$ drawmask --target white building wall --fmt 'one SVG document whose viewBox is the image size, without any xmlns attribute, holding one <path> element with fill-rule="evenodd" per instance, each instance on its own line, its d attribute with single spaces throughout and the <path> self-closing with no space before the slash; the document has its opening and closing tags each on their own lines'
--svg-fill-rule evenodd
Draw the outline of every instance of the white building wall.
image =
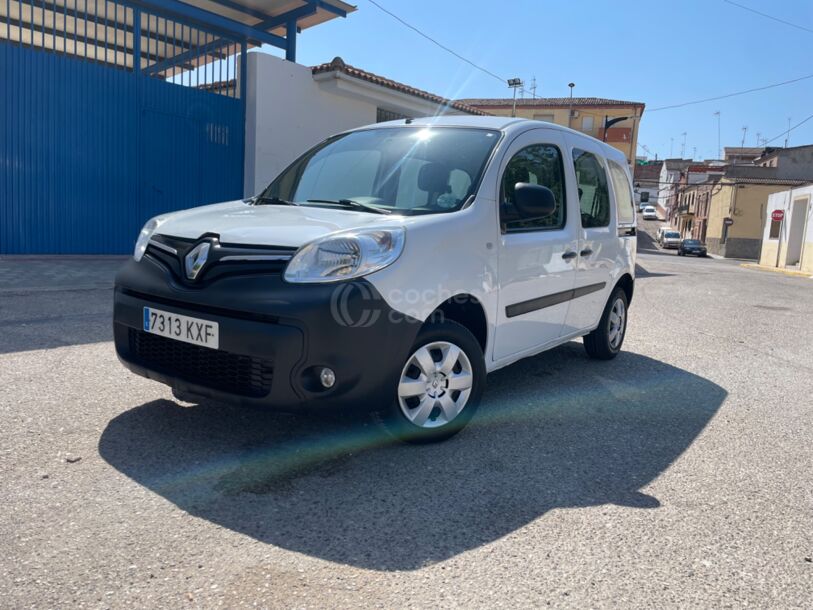
<svg viewBox="0 0 813 610">
<path fill-rule="evenodd" d="M 314 79 L 310 68 L 259 51 L 247 55 L 248 73 L 246 111 L 246 146 L 244 184 L 246 196 L 255 194 L 261 190 L 281 171 L 310 147 L 337 132 L 376 122 L 376 104 L 360 99 L 356 100 L 324 92 Z"/>
<path fill-rule="evenodd" d="M 245 196 L 256 194 L 266 186 L 286 167 L 309 148 L 330 136 L 343 131 L 377 122 L 377 108 L 416 118 L 441 114 L 460 114 L 462 113 L 419 97 L 398 91 L 338 72 L 321 73 L 314 76 L 310 68 L 260 52 L 251 52 L 247 57 L 246 143 L 244 183 Z"/>
</svg>

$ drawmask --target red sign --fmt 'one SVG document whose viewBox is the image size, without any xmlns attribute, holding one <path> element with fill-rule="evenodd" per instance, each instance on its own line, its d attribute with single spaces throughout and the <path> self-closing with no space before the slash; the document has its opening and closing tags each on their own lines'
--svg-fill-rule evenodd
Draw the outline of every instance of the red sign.
<svg viewBox="0 0 813 610">
<path fill-rule="evenodd" d="M 783 210 L 774 210 L 771 214 L 771 219 L 774 221 L 782 221 L 784 218 L 784 214 L 785 214 Z"/>
</svg>

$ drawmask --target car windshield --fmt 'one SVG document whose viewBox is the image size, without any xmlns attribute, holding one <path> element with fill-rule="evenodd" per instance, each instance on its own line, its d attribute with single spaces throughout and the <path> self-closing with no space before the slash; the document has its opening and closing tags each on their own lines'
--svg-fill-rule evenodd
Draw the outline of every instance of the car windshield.
<svg viewBox="0 0 813 610">
<path fill-rule="evenodd" d="M 475 192 L 489 157 L 501 134 L 495 130 L 414 126 L 410 127 L 369 129 L 339 135 L 316 146 L 298 159 L 278 176 L 260 196 L 265 201 L 278 201 L 318 206 L 364 204 L 400 214 L 428 214 L 459 210 Z"/>
<path fill-rule="evenodd" d="M 683 241 L 684 245 L 693 246 L 699 246 L 700 242 L 697 240 L 692 239 L 688 239 Z"/>
<path fill-rule="evenodd" d="M 679 238 L 680 236 L 681 235 L 677 232 L 666 232 L 665 235 L 666 238 Z"/>
</svg>

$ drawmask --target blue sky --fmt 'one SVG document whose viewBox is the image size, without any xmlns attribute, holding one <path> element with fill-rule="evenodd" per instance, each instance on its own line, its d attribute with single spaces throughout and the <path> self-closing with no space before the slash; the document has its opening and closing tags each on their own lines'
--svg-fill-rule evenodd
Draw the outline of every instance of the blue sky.
<svg viewBox="0 0 813 610">
<path fill-rule="evenodd" d="M 813 78 L 765 91 L 679 109 L 648 112 L 657 107 L 709 97 L 813 75 L 813 34 L 760 16 L 719 0 L 671 2 L 627 0 L 602 1 L 496 0 L 377 0 L 380 4 L 460 54 L 500 76 L 524 78 L 527 87 L 535 75 L 538 96 L 567 96 L 567 82 L 575 82 L 574 95 L 642 101 L 647 105 L 638 141 L 660 157 L 679 156 L 686 131 L 686 157 L 696 148 L 696 159 L 717 157 L 717 124 L 713 112 L 721 111 L 722 146 L 740 146 L 743 126 L 748 126 L 745 145 L 757 145 L 757 132 L 770 139 L 786 130 L 789 116 L 794 124 L 813 114 Z M 358 12 L 303 32 L 298 39 L 298 62 L 310 65 L 328 61 L 338 55 L 352 65 L 448 97 L 510 97 L 507 86 L 443 51 L 393 19 L 366 0 L 356 0 Z M 813 3 L 809 0 L 776 1 L 736 0 L 740 4 L 813 30 Z M 790 146 L 813 143 L 813 119 L 790 134 Z M 773 143 L 782 146 L 784 137 Z"/>
</svg>

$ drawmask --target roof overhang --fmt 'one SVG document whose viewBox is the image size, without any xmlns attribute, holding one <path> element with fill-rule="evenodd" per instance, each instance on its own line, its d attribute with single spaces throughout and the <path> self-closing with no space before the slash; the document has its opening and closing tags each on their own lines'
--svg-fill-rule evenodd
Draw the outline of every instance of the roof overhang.
<svg viewBox="0 0 813 610">
<path fill-rule="evenodd" d="M 357 100 L 361 99 L 380 107 L 409 116 L 433 116 L 442 108 L 444 114 L 465 114 L 447 104 L 440 103 L 396 90 L 358 78 L 351 76 L 340 71 L 315 73 L 312 78 L 324 90 L 339 95 Z"/>
</svg>

